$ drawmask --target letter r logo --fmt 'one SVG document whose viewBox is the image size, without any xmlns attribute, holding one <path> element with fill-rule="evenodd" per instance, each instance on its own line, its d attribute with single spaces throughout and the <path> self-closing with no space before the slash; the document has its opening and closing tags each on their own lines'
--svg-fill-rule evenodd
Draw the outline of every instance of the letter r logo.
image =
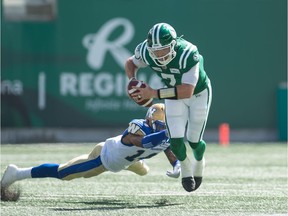
<svg viewBox="0 0 288 216">
<path fill-rule="evenodd" d="M 93 69 L 98 70 L 102 67 L 105 57 L 108 52 L 113 56 L 118 65 L 124 69 L 125 60 L 132 55 L 124 46 L 129 43 L 132 39 L 134 35 L 134 28 L 131 22 L 124 18 L 114 18 L 109 21 L 102 26 L 96 34 L 89 34 L 84 37 L 82 42 L 84 47 L 88 49 L 87 58 L 87 62 L 89 66 Z M 121 25 L 124 29 L 122 35 L 120 35 L 113 41 L 108 40 L 110 36 L 116 28 L 120 27 Z"/>
</svg>

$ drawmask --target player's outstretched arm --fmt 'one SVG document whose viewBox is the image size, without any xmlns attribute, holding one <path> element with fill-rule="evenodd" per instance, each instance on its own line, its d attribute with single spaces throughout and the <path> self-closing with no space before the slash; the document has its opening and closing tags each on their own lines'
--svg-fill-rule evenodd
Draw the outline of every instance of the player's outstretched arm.
<svg viewBox="0 0 288 216">
<path fill-rule="evenodd" d="M 151 148 L 161 144 L 164 142 L 166 142 L 168 138 L 168 135 L 166 130 L 162 130 L 162 131 L 150 134 L 145 136 L 141 136 L 129 133 L 124 138 L 123 136 L 122 142 L 124 142 L 126 144 L 132 144 L 139 147 L 144 148 Z"/>
<path fill-rule="evenodd" d="M 165 150 L 164 151 L 164 152 L 168 160 L 172 166 L 173 166 L 178 160 L 175 155 L 172 151 L 170 147 L 169 147 Z"/>
</svg>

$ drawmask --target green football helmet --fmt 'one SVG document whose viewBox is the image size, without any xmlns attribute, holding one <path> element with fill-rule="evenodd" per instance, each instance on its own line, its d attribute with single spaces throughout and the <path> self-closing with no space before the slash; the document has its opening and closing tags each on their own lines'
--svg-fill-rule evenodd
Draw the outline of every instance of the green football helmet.
<svg viewBox="0 0 288 216">
<path fill-rule="evenodd" d="M 176 55 L 175 47 L 176 43 L 176 39 L 177 35 L 175 29 L 170 25 L 166 23 L 160 23 L 156 24 L 149 30 L 147 40 L 147 47 L 150 56 L 153 60 L 158 66 L 164 66 L 168 64 Z"/>
</svg>

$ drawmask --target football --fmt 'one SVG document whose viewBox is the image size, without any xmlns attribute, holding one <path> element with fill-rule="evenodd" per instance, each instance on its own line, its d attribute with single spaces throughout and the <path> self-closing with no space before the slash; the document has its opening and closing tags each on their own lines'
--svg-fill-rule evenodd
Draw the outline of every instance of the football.
<svg viewBox="0 0 288 216">
<path fill-rule="evenodd" d="M 137 104 L 144 107 L 148 107 L 152 106 L 153 102 L 153 98 L 142 100 L 144 101 L 137 101 L 132 98 L 131 94 L 139 92 L 139 90 L 135 89 L 133 89 L 133 86 L 142 87 L 140 88 L 145 88 L 146 86 L 146 84 L 142 81 L 137 80 L 136 78 L 131 78 L 133 79 L 130 79 L 128 84 L 127 89 L 129 95 L 132 100 Z"/>
</svg>

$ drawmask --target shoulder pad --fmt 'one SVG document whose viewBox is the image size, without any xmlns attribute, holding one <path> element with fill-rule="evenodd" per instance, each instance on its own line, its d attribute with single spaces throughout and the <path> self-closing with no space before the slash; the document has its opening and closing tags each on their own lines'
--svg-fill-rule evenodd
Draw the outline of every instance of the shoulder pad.
<svg viewBox="0 0 288 216">
<path fill-rule="evenodd" d="M 183 43 L 182 47 L 181 55 L 179 61 L 179 65 L 180 69 L 189 69 L 193 67 L 193 66 L 199 62 L 199 53 L 197 47 L 193 44 L 189 42 L 186 41 L 186 43 Z"/>
<path fill-rule="evenodd" d="M 146 119 L 134 119 L 129 123 L 129 127 L 127 129 L 128 132 L 130 133 L 144 136 L 149 134 L 153 133 L 153 132 L 152 128 L 148 125 Z"/>
<path fill-rule="evenodd" d="M 143 41 L 142 43 L 138 44 L 136 48 L 135 47 L 135 51 L 134 53 L 135 59 L 140 60 L 142 60 L 145 64 L 149 65 L 149 63 L 147 59 L 148 55 L 149 56 L 147 48 L 147 40 Z"/>
<path fill-rule="evenodd" d="M 140 43 L 140 45 L 139 43 L 135 49 L 134 53 L 135 57 L 137 60 L 142 59 L 141 56 L 141 49 L 142 43 Z"/>
<path fill-rule="evenodd" d="M 128 128 L 127 129 L 129 133 L 133 134 L 142 135 L 146 135 L 145 131 L 144 130 L 144 125 L 143 120 L 139 119 L 133 119 L 129 124 Z"/>
</svg>

